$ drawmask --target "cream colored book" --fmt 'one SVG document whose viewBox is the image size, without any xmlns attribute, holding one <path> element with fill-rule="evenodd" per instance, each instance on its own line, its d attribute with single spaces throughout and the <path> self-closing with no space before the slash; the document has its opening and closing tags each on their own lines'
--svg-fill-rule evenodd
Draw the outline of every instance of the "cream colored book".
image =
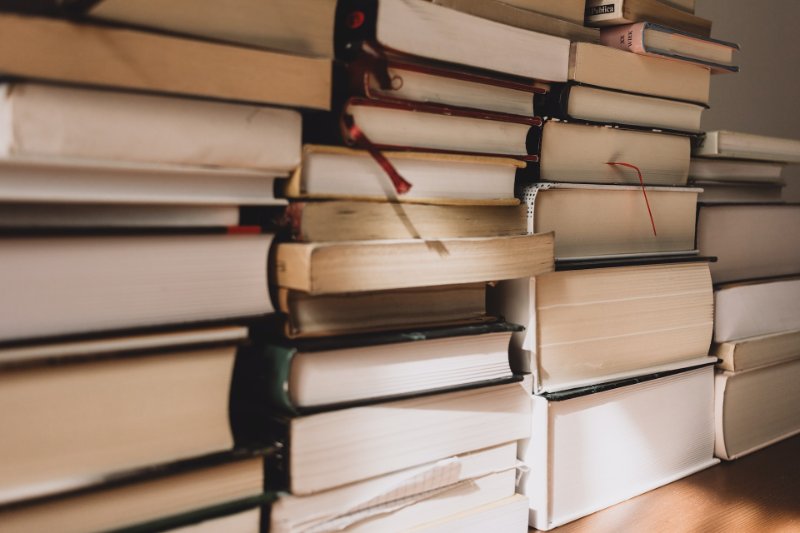
<svg viewBox="0 0 800 533">
<path fill-rule="evenodd" d="M 695 148 L 694 154 L 703 157 L 759 160 L 778 163 L 785 162 L 800 163 L 800 140 L 728 131 L 711 131 L 706 133 L 702 143 Z"/>
<path fill-rule="evenodd" d="M 724 342 L 753 337 L 796 330 L 800 329 L 800 276 L 789 276 L 746 282 L 730 283 L 717 286 L 715 292 L 715 329 L 714 336 L 716 342 Z"/>
<path fill-rule="evenodd" d="M 554 392 L 707 362 L 713 327 L 713 294 L 708 264 L 702 262 L 679 263 L 560 271 L 528 279 L 501 283 L 490 298 L 489 311 L 499 313 L 508 320 L 526 326 L 525 332 L 516 334 L 510 349 L 512 369 L 518 372 L 532 371 L 534 380 L 534 393 Z"/>
<path fill-rule="evenodd" d="M 278 286 L 314 294 L 331 294 L 479 282 L 535 276 L 553 270 L 553 234 L 479 238 L 445 239 L 433 241 L 413 240 L 400 240 L 318 243 L 281 243 L 276 247 L 275 275 Z"/>
<path fill-rule="evenodd" d="M 727 371 L 737 372 L 792 360 L 800 357 L 800 330 L 789 331 L 769 334 L 716 343 L 712 346 L 711 355 L 721 358 L 717 368 Z"/>
</svg>

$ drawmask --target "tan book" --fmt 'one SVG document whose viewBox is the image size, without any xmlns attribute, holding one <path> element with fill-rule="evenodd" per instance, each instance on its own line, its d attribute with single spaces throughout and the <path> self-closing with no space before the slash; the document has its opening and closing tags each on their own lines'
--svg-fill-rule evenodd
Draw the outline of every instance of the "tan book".
<svg viewBox="0 0 800 533">
<path fill-rule="evenodd" d="M 718 368 L 725 370 L 736 372 L 784 362 L 794 359 L 800 358 L 800 330 L 770 334 L 717 343 L 712 346 L 711 354 L 719 358 Z"/>
<path fill-rule="evenodd" d="M 662 58 L 645 56 L 591 43 L 572 43 L 571 48 L 569 71 L 569 80 L 584 84 L 653 96 L 699 103 L 705 105 L 709 104 L 710 82 L 711 74 L 708 68 L 694 64 Z"/>
<path fill-rule="evenodd" d="M 600 39 L 599 29 L 589 28 L 583 25 L 583 1 L 575 2 L 566 2 L 548 1 L 542 2 L 519 0 L 432 0 L 434 3 L 489 20 L 515 27 L 568 39 L 572 41 L 581 41 L 599 43 Z M 570 3 L 579 5 L 574 18 L 552 16 L 547 12 L 547 8 L 571 7 Z M 540 9 L 538 4 L 548 4 Z"/>
<path fill-rule="evenodd" d="M 333 40 L 336 0 L 227 0 L 223 6 L 213 0 L 171 0 L 167 2 L 160 0 L 104 0 L 96 3 L 89 11 L 89 16 L 107 20 L 262 48 L 309 56 L 333 58 Z"/>
<path fill-rule="evenodd" d="M 70 22 L 56 19 L 21 16 L 0 13 L 0 71 L 10 76 L 157 92 L 319 109 L 330 109 L 331 63 L 326 59 L 311 59 L 286 54 L 125 29 Z"/>
<path fill-rule="evenodd" d="M 573 22 L 577 24 L 583 24 L 584 18 L 585 0 L 501 0 L 507 4 L 519 8 L 532 11 L 553 17 Z"/>
<path fill-rule="evenodd" d="M 285 332 L 289 338 L 299 338 L 446 326 L 460 324 L 481 323 L 493 320 L 486 312 L 486 283 L 454 285 L 394 290 L 312 296 L 303 292 L 282 288 L 278 289 L 278 304 L 280 311 L 286 315 Z"/>
<path fill-rule="evenodd" d="M 418 238 L 433 239 L 521 235 L 526 233 L 526 207 L 519 205 L 512 206 L 482 205 L 428 205 L 424 204 L 351 201 L 325 201 L 321 202 L 292 202 L 286 212 L 286 220 L 290 225 L 293 239 L 302 242 L 327 242 Z"/>
<path fill-rule="evenodd" d="M 658 0 L 586 0 L 586 25 L 599 27 L 621 25 L 639 22 L 651 22 L 704 37 L 710 37 L 712 22 L 689 13 L 684 10 Z"/>
<path fill-rule="evenodd" d="M 534 392 L 555 392 L 714 361 L 707 356 L 713 332 L 713 293 L 708 264 L 703 261 L 635 266 L 626 266 L 560 271 L 525 280 L 502 282 L 491 296 L 489 310 L 527 328 L 524 332 L 515 334 L 511 351 L 512 368 L 519 373 L 529 370 L 534 374 Z"/>
<path fill-rule="evenodd" d="M 280 287 L 302 291 L 312 294 L 325 294 L 395 289 L 488 281 L 534 276 L 553 270 L 553 234 L 481 238 L 445 239 L 435 241 L 411 240 L 394 240 L 332 243 L 282 243 L 277 246 L 275 266 L 275 278 Z"/>
</svg>

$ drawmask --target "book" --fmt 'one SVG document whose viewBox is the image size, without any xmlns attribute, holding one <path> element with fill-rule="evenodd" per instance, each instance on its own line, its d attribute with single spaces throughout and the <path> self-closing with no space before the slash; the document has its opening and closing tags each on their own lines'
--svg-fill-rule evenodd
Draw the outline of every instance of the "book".
<svg viewBox="0 0 800 533">
<path fill-rule="evenodd" d="M 647 204 L 642 195 L 642 187 L 630 186 L 592 185 L 552 183 L 537 183 L 522 188 L 521 196 L 528 207 L 528 232 L 553 232 L 558 236 L 555 242 L 555 256 L 557 260 L 628 256 L 651 256 L 655 254 L 691 254 L 695 252 L 695 226 L 698 189 L 646 186 Z M 653 216 L 652 225 L 648 211 L 648 204 Z M 654 236 L 653 223 L 657 228 Z"/>
<path fill-rule="evenodd" d="M 773 162 L 800 162 L 800 140 L 773 137 L 739 132 L 725 131 L 711 131 L 706 133 L 702 142 L 694 150 L 694 155 L 703 157 L 763 160 Z"/>
<path fill-rule="evenodd" d="M 513 332 L 520 331 L 522 327 L 502 322 L 403 331 L 395 333 L 379 332 L 365 335 L 286 342 L 255 332 L 255 337 L 261 339 L 245 351 L 240 362 L 244 372 L 263 376 L 261 386 L 275 411 L 295 415 L 352 404 L 390 400 L 420 394 L 509 380 L 512 376 L 508 363 L 508 344 Z"/>
<path fill-rule="evenodd" d="M 435 241 L 412 240 L 354 241 L 323 243 L 279 243 L 275 253 L 275 278 L 278 286 L 301 291 L 314 295 L 395 289 L 478 282 L 533 276 L 553 270 L 553 234 L 481 238 L 443 239 Z"/>
<path fill-rule="evenodd" d="M 479 533 L 494 528 L 501 531 L 523 531 L 527 528 L 528 500 L 523 496 L 516 494 L 502 500 L 442 519 L 411 530 L 415 533 L 446 533 L 452 531 L 458 531 L 464 533 Z"/>
<path fill-rule="evenodd" d="M 201 457 L 164 465 L 151 466 L 123 474 L 83 489 L 61 492 L 50 497 L 25 501 L 12 506 L 0 506 L 0 516 L 5 532 L 20 532 L 56 530 L 67 532 L 102 531 L 162 531 L 166 528 L 186 527 L 211 520 L 224 513 L 255 512 L 255 525 L 261 519 L 259 506 L 270 499 L 263 494 L 264 476 L 264 456 L 252 453 L 228 453 Z"/>
<path fill-rule="evenodd" d="M 519 382 L 437 394 L 318 413 L 294 418 L 275 418 L 256 379 L 250 379 L 234 389 L 232 419 L 237 442 L 283 442 L 288 453 L 280 470 L 286 478 L 280 488 L 298 496 L 303 496 L 446 458 L 528 437 L 530 433 L 530 397 Z M 254 377 L 243 373 L 244 378 Z"/>
<path fill-rule="evenodd" d="M 0 403 L 9 407 L 0 412 L 0 421 L 7 432 L 0 445 L 5 460 L 0 467 L 0 502 L 6 503 L 89 486 L 113 474 L 227 450 L 233 446 L 228 410 L 236 347 L 248 335 L 243 327 L 155 334 L 0 348 Z"/>
<path fill-rule="evenodd" d="M 603 124 L 608 124 L 695 133 L 700 132 L 700 120 L 704 107 L 693 103 L 632 94 L 619 91 L 572 84 L 558 85 L 554 84 L 550 92 L 544 95 L 537 95 L 536 109 L 541 116 Z"/>
<path fill-rule="evenodd" d="M 701 206 L 698 213 L 697 244 L 701 254 L 718 257 L 718 262 L 712 264 L 711 271 L 715 284 L 759 278 L 800 274 L 800 249 L 796 245 L 795 237 L 800 226 L 800 205 L 796 204 L 713 204 Z"/>
<path fill-rule="evenodd" d="M 348 49 L 360 48 L 353 45 L 366 40 L 374 41 L 386 49 L 429 60 L 456 64 L 526 78 L 548 81 L 566 81 L 569 40 L 529 31 L 484 19 L 421 0 L 407 0 L 374 2 L 367 0 L 350 0 L 339 6 L 342 31 L 337 49 L 339 58 Z M 352 15 L 362 23 L 352 27 L 346 27 L 345 20 Z"/>
<path fill-rule="evenodd" d="M 517 168 L 525 167 L 525 163 L 514 159 L 461 155 L 406 152 L 384 152 L 383 154 L 404 178 L 412 184 L 411 190 L 400 196 L 395 193 L 393 185 L 382 169 L 366 151 L 348 149 L 343 147 L 306 145 L 303 150 L 302 163 L 285 186 L 285 196 L 294 199 L 388 200 L 392 201 L 468 205 L 516 205 L 520 202 L 514 197 L 515 175 Z"/>
<path fill-rule="evenodd" d="M 530 525 L 540 530 L 548 530 L 712 466 L 718 462 L 714 457 L 713 367 L 706 366 L 685 371 L 641 378 L 597 388 L 582 395 L 570 394 L 563 397 L 533 396 L 532 439 L 523 452 L 523 460 L 530 469 L 522 481 L 523 493 L 530 498 Z"/>
<path fill-rule="evenodd" d="M 9 76 L 132 90 L 319 109 L 329 109 L 332 84 L 331 60 L 298 57 L 285 54 L 114 27 L 93 25 L 41 17 L 33 17 L 2 13 L 0 17 L 0 71 Z"/>
<path fill-rule="evenodd" d="M 90 6 L 86 14 L 93 18 L 206 38 L 307 56 L 333 58 L 334 21 L 336 4 L 335 0 L 282 0 L 263 2 L 256 0 L 237 0 L 221 9 L 211 1 L 172 1 L 167 4 L 154 0 L 103 0 Z"/>
<path fill-rule="evenodd" d="M 715 429 L 716 433 L 715 454 L 722 459 L 735 460 L 800 432 L 800 417 L 796 408 L 800 398 L 798 383 L 800 379 L 800 359 L 796 358 L 789 361 L 736 372 L 718 371 L 715 378 Z"/>
<path fill-rule="evenodd" d="M 0 324 L 0 342 L 94 332 L 159 326 L 264 315 L 273 311 L 267 284 L 268 255 L 273 235 L 207 235 L 142 235 L 6 236 L 1 239 L 0 282 L 0 315 L 6 317 Z"/>
<path fill-rule="evenodd" d="M 663 3 L 676 8 L 681 9 L 689 13 L 694 14 L 695 10 L 695 0 L 659 0 Z"/>
<path fill-rule="evenodd" d="M 533 139 L 542 123 L 540 118 L 487 112 L 483 111 L 454 109 L 438 105 L 354 97 L 349 99 L 342 107 L 340 115 L 320 115 L 309 119 L 307 141 L 313 144 L 346 144 L 364 147 L 365 142 L 360 137 L 365 136 L 371 144 L 382 150 L 426 151 L 505 156 L 535 160 L 535 147 L 529 139 Z"/>
<path fill-rule="evenodd" d="M 371 43 L 362 42 L 360 51 L 346 64 L 343 75 L 349 80 L 348 95 L 372 99 L 439 105 L 450 108 L 478 110 L 530 117 L 535 115 L 533 98 L 534 94 L 547 91 L 547 84 L 494 73 L 489 74 L 454 65 L 447 65 L 423 61 L 387 50 L 374 48 Z"/>
<path fill-rule="evenodd" d="M 510 350 L 512 369 L 516 372 L 532 371 L 535 393 L 561 391 L 706 362 L 713 331 L 713 292 L 707 263 L 701 262 L 679 263 L 567 270 L 527 279 L 501 283 L 489 301 L 490 312 L 502 314 L 506 319 L 525 326 L 525 331 L 514 335 Z"/>
<path fill-rule="evenodd" d="M 586 43 L 573 43 L 571 47 L 569 73 L 569 80 L 587 85 L 619 90 L 633 93 L 685 101 L 705 105 L 709 103 L 711 73 L 708 68 L 688 62 L 674 61 L 659 57 L 633 54 L 611 47 Z"/>
<path fill-rule="evenodd" d="M 224 531 L 227 533 L 249 533 L 259 530 L 263 522 L 262 517 L 263 514 L 262 509 L 256 508 L 250 509 L 216 517 L 209 518 L 193 524 L 181 526 L 170 530 L 173 533 L 213 533 L 219 531 Z"/>
<path fill-rule="evenodd" d="M 600 43 L 599 29 L 595 28 L 588 28 L 583 25 L 583 1 L 559 2 L 548 1 L 531 4 L 530 2 L 509 0 L 433 0 L 434 3 L 476 16 L 506 25 L 576 41 Z M 562 11 L 564 7 L 574 11 L 565 17 L 565 13 L 551 13 L 547 11 Z M 576 16 L 570 16 L 573 12 Z"/>
<path fill-rule="evenodd" d="M 428 240 L 437 239 L 475 237 L 495 237 L 526 234 L 526 208 L 522 206 L 472 205 L 442 205 L 409 203 L 350 201 L 310 201 L 306 202 L 292 202 L 287 208 L 285 216 L 293 240 L 301 242 L 327 242 L 423 238 Z"/>
<path fill-rule="evenodd" d="M 715 325 L 714 338 L 717 343 L 800 329 L 800 276 L 775 278 L 751 282 L 723 284 L 715 290 Z"/>
<path fill-rule="evenodd" d="M 728 182 L 716 181 L 694 180 L 690 178 L 690 185 L 704 189 L 697 199 L 700 204 L 751 204 L 755 203 L 768 204 L 779 204 L 784 203 L 783 196 L 784 183 L 773 183 L 761 182 L 751 183 L 735 181 Z"/>
<path fill-rule="evenodd" d="M 639 175 L 636 170 L 618 165 L 610 165 L 609 162 L 621 162 L 635 165 L 640 170 L 644 183 L 650 185 L 687 185 L 690 156 L 690 138 L 685 136 L 554 121 L 549 119 L 544 125 L 541 134 L 541 144 L 538 166 L 533 167 L 534 172 L 538 171 L 538 178 L 543 181 L 612 184 L 640 184 Z"/>
<path fill-rule="evenodd" d="M 699 17 L 661 1 L 657 0 L 587 0 L 586 7 L 586 25 L 591 26 L 607 27 L 640 22 L 652 22 L 699 36 L 706 37 L 710 36 L 712 24 L 710 20 Z"/>
<path fill-rule="evenodd" d="M 604 45 L 643 55 L 651 55 L 693 63 L 710 68 L 713 73 L 738 72 L 739 67 L 734 64 L 733 55 L 740 48 L 737 44 L 701 36 L 651 22 L 640 22 L 628 25 L 601 29 L 601 40 Z"/>
<path fill-rule="evenodd" d="M 95 160 L 163 165 L 181 165 L 255 169 L 286 174 L 298 164 L 300 159 L 301 117 L 297 111 L 275 108 L 170 97 L 29 83 L 7 83 L 0 85 L 2 97 L 0 111 L 5 117 L 0 134 L 0 157 L 7 159 Z"/>
<path fill-rule="evenodd" d="M 781 177 L 785 164 L 780 162 L 743 160 L 719 158 L 692 157 L 689 170 L 689 179 L 725 183 L 744 182 L 749 184 L 756 183 L 783 184 Z"/>
<path fill-rule="evenodd" d="M 0 158 L 0 201 L 11 203 L 39 203 L 116 205 L 121 211 L 124 206 L 189 206 L 197 208 L 204 206 L 286 205 L 286 199 L 275 198 L 274 190 L 279 179 L 287 177 L 299 161 L 299 129 L 295 132 L 288 130 L 280 131 L 288 142 L 291 134 L 296 133 L 294 141 L 298 145 L 290 147 L 295 157 L 289 156 L 289 150 L 280 155 L 285 161 L 274 160 L 276 169 L 262 169 L 215 167 L 186 164 L 156 164 L 120 159 L 100 159 L 112 155 L 122 158 L 133 156 L 133 151 L 124 152 L 122 146 L 107 151 L 98 149 L 97 158 L 90 158 L 11 155 Z M 77 141 L 77 132 L 62 130 L 63 138 Z M 209 151 L 224 145 L 208 143 L 204 148 Z M 88 138 L 80 144 L 95 145 L 94 141 Z M 48 122 L 39 126 L 43 128 L 52 126 Z"/>
<path fill-rule="evenodd" d="M 543 14 L 553 18 L 565 20 L 582 25 L 584 21 L 584 8 L 585 4 L 584 0 L 502 0 L 507 4 L 518 8 Z"/>
<path fill-rule="evenodd" d="M 514 475 L 516 464 L 516 443 L 508 443 L 485 449 L 466 453 L 311 495 L 297 496 L 282 492 L 270 508 L 270 530 L 274 533 L 293 533 L 316 527 L 320 529 L 331 528 L 337 525 L 346 525 L 348 531 L 403 531 L 509 497 L 514 494 Z"/>
<path fill-rule="evenodd" d="M 721 342 L 715 342 L 712 346 L 711 355 L 719 358 L 718 369 L 733 372 L 738 372 L 775 364 L 781 363 L 800 358 L 800 329 L 795 330 L 754 336 Z"/>
<path fill-rule="evenodd" d="M 278 289 L 278 308 L 284 315 L 284 334 L 290 338 L 305 338 L 385 331 L 398 331 L 406 329 L 445 326 L 459 324 L 478 324 L 493 321 L 494 317 L 487 315 L 485 305 L 486 283 L 463 284 L 394 290 L 312 296 L 299 291 L 284 289 Z"/>
</svg>

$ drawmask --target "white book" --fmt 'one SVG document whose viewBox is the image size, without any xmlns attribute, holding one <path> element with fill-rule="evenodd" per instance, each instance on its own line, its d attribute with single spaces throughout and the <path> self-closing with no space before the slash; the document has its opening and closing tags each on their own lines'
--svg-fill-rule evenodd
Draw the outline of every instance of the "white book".
<svg viewBox="0 0 800 533">
<path fill-rule="evenodd" d="M 239 168 L 287 172 L 299 164 L 301 147 L 301 116 L 297 111 L 260 106 L 193 99 L 29 83 L 8 83 L 0 85 L 0 158 L 9 159 L 23 157 L 113 161 Z"/>
<path fill-rule="evenodd" d="M 521 487 L 530 500 L 530 525 L 541 530 L 549 530 L 691 474 L 715 464 L 713 418 L 714 414 L 713 367 L 706 366 L 659 378 L 579 396 L 556 400 L 541 396 L 533 396 L 533 422 L 532 437 L 523 453 L 523 460 L 531 470 L 522 480 Z"/>
<path fill-rule="evenodd" d="M 513 533 L 515 532 L 524 533 L 528 531 L 527 517 L 528 509 L 528 499 L 521 495 L 516 494 L 502 500 L 475 508 L 469 511 L 461 513 L 409 530 L 409 533 L 450 533 L 454 531 L 461 533 L 483 533 L 487 531 L 493 531 Z"/>
<path fill-rule="evenodd" d="M 800 277 L 789 277 L 746 283 L 735 283 L 719 286 L 715 292 L 715 316 L 714 339 L 716 343 L 800 329 Z"/>
</svg>

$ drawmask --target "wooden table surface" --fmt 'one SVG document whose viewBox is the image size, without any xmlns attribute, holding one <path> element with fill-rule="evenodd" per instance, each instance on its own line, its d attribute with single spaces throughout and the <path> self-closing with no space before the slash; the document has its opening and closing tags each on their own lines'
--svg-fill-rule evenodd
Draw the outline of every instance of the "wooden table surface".
<svg viewBox="0 0 800 533">
<path fill-rule="evenodd" d="M 800 532 L 800 435 L 769 447 L 733 462 L 724 463 L 553 530 L 557 533 L 680 532 Z"/>
</svg>

